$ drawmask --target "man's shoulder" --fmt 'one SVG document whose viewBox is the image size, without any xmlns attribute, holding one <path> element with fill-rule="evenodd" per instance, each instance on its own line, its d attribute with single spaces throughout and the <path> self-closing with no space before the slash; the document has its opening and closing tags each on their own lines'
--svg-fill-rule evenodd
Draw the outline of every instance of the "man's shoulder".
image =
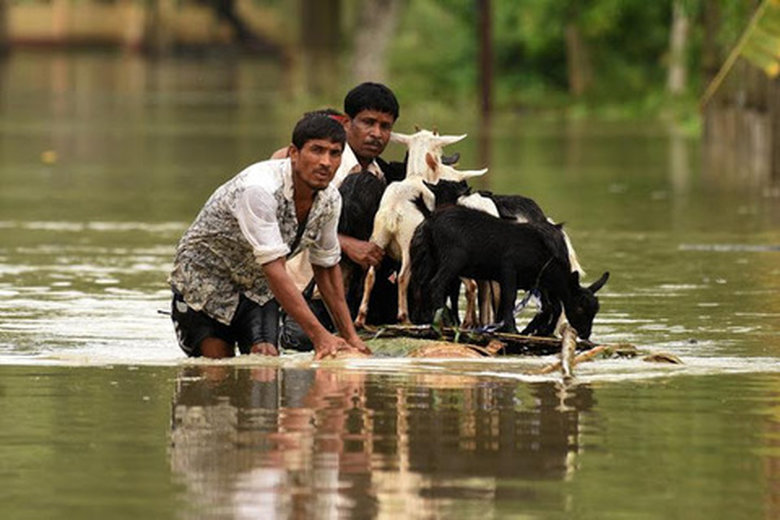
<svg viewBox="0 0 780 520">
<path fill-rule="evenodd" d="M 275 191 L 284 184 L 285 175 L 290 170 L 289 165 L 289 159 L 271 159 L 254 163 L 248 166 L 236 176 L 247 187 L 258 187 L 272 192 Z"/>
<path fill-rule="evenodd" d="M 238 175 L 251 176 L 261 174 L 266 174 L 270 172 L 278 174 L 282 174 L 285 170 L 289 168 L 289 158 L 284 158 L 280 159 L 269 159 L 253 163 L 245 167 Z"/>
</svg>

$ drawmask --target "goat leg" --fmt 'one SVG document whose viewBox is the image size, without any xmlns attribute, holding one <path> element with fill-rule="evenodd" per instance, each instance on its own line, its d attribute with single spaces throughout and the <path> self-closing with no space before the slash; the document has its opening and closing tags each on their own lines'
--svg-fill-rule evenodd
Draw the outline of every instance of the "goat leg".
<svg viewBox="0 0 780 520">
<path fill-rule="evenodd" d="M 489 280 L 481 280 L 477 282 L 478 288 L 479 310 L 479 325 L 486 326 L 494 323 L 496 311 L 500 302 L 497 300 L 499 292 L 497 283 Z"/>
<path fill-rule="evenodd" d="M 457 278 L 454 273 L 449 272 L 447 266 L 440 266 L 440 268 L 431 280 L 431 309 L 434 314 L 441 308 L 446 307 L 446 298 L 447 290 L 452 280 Z"/>
<path fill-rule="evenodd" d="M 499 314 L 503 324 L 499 331 L 517 333 L 517 329 L 514 314 L 514 309 L 517 292 L 517 274 L 513 268 L 503 267 L 500 282 L 500 299 Z"/>
<path fill-rule="evenodd" d="M 411 272 L 411 261 L 408 248 L 402 251 L 402 261 L 398 279 L 398 311 L 397 318 L 399 323 L 404 324 L 410 324 L 409 316 L 407 295 Z"/>
<path fill-rule="evenodd" d="M 448 297 L 450 304 L 449 308 L 451 321 L 453 326 L 457 326 L 460 324 L 459 311 L 459 302 L 461 279 L 455 276 L 449 286 Z"/>
<path fill-rule="evenodd" d="M 462 280 L 465 286 L 466 306 L 464 318 L 462 326 L 464 328 L 474 328 L 478 325 L 478 321 L 476 308 L 477 292 L 477 284 L 476 280 L 464 278 Z"/>
<path fill-rule="evenodd" d="M 552 301 L 544 293 L 542 296 L 542 310 L 536 314 L 529 324 L 520 333 L 526 335 L 545 337 L 552 336 L 557 326 L 558 320 L 562 312 L 562 307 L 560 301 Z"/>
<path fill-rule="evenodd" d="M 376 276 L 375 269 L 372 265 L 369 269 L 365 277 L 363 295 L 355 322 L 355 328 L 364 328 L 369 306 L 370 295 L 374 285 Z"/>
</svg>

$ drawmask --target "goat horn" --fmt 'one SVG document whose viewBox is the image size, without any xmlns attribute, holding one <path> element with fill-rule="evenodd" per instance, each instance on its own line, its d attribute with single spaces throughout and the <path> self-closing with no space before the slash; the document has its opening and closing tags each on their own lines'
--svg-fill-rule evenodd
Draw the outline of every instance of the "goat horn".
<svg viewBox="0 0 780 520">
<path fill-rule="evenodd" d="M 468 178 L 473 177 L 480 176 L 484 174 L 488 171 L 488 167 L 480 170 L 466 170 L 462 171 L 456 170 L 457 174 L 461 177 L 461 180 L 464 180 Z"/>
<path fill-rule="evenodd" d="M 390 140 L 397 143 L 408 145 L 410 141 L 411 137 L 410 135 L 396 132 L 391 132 Z"/>
<path fill-rule="evenodd" d="M 421 131 L 421 127 L 417 124 L 414 125 L 415 132 L 419 132 Z"/>
<path fill-rule="evenodd" d="M 466 133 L 461 135 L 442 135 L 436 137 L 436 141 L 437 145 L 443 147 L 448 145 L 453 144 L 462 140 L 468 135 Z"/>
<path fill-rule="evenodd" d="M 609 272 L 605 272 L 599 279 L 587 288 L 593 293 L 597 292 L 598 290 L 602 288 L 607 281 L 609 277 Z"/>
</svg>

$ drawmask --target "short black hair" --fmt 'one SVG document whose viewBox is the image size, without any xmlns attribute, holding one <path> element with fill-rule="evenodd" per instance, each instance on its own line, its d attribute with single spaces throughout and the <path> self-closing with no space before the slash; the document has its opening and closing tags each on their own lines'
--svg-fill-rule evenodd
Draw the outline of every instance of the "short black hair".
<svg viewBox="0 0 780 520">
<path fill-rule="evenodd" d="M 392 115 L 395 121 L 399 115 L 399 104 L 393 92 L 386 86 L 380 83 L 364 82 L 349 91 L 344 100 L 344 110 L 349 117 L 353 118 L 360 112 L 364 110 L 374 110 Z"/>
<path fill-rule="evenodd" d="M 340 123 L 328 115 L 320 112 L 314 112 L 303 116 L 298 122 L 295 127 L 292 135 L 292 143 L 299 151 L 309 141 L 315 139 L 325 139 L 342 144 L 342 150 L 346 140 L 346 133 L 341 123 Z"/>
</svg>

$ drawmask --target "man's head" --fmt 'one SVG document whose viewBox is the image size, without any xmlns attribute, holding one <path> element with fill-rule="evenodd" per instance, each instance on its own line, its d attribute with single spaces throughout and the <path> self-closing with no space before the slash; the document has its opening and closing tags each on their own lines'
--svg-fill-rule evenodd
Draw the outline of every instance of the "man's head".
<svg viewBox="0 0 780 520">
<path fill-rule="evenodd" d="M 399 107 L 397 99 L 391 90 L 383 84 L 366 82 L 359 85 L 351 90 L 344 99 L 344 110 L 349 118 L 345 126 L 347 133 L 347 140 L 362 166 L 366 166 L 383 152 L 389 140 L 392 128 L 399 115 Z"/>
<path fill-rule="evenodd" d="M 307 114 L 296 124 L 292 136 L 292 142 L 289 151 L 295 183 L 301 182 L 309 189 L 316 191 L 326 188 L 331 181 L 341 162 L 341 156 L 346 138 L 344 127 L 337 121 L 325 114 L 319 113 Z"/>
</svg>

